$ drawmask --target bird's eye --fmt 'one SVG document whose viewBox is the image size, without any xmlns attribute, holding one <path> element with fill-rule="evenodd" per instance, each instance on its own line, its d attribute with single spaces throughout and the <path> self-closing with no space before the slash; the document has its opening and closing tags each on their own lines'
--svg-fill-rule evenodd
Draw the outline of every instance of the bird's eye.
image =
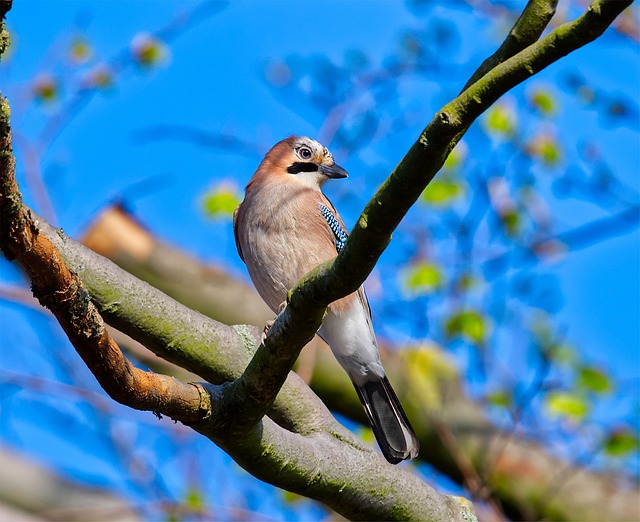
<svg viewBox="0 0 640 522">
<path fill-rule="evenodd" d="M 303 159 L 307 160 L 311 159 L 312 155 L 312 154 L 311 150 L 307 147 L 301 147 L 298 151 L 299 156 Z"/>
</svg>

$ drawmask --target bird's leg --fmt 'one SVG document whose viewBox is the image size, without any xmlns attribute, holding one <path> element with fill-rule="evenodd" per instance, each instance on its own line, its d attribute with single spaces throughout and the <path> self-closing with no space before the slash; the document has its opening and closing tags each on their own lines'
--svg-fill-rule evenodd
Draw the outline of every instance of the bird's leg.
<svg viewBox="0 0 640 522">
<path fill-rule="evenodd" d="M 262 342 L 264 342 L 267 336 L 270 329 L 274 323 L 277 317 L 286 307 L 286 301 L 280 304 L 276 318 L 272 320 L 267 320 L 264 328 L 262 334 Z"/>
</svg>

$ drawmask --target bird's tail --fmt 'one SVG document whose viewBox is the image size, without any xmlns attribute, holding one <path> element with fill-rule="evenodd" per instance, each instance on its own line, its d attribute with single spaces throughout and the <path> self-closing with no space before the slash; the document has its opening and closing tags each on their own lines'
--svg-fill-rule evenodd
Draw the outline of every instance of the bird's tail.
<svg viewBox="0 0 640 522">
<path fill-rule="evenodd" d="M 419 451 L 419 444 L 416 436 L 396 395 L 387 378 L 385 376 L 371 380 L 362 385 L 354 385 L 364 408 L 377 441 L 384 456 L 390 463 L 395 464 L 403 460 L 415 458 Z"/>
</svg>

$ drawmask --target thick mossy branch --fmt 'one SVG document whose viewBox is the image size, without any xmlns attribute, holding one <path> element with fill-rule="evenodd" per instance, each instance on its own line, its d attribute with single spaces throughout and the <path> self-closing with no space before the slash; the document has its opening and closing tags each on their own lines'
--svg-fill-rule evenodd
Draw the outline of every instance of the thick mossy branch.
<svg viewBox="0 0 640 522">
<path fill-rule="evenodd" d="M 456 521 L 474 520 L 470 506 L 438 493 L 403 468 L 389 465 L 373 448 L 366 446 L 336 421 L 324 405 L 296 374 L 290 373 L 268 417 L 240 435 L 215 416 L 190 425 L 220 446 L 251 474 L 272 484 L 321 501 L 351 519 L 400 519 Z M 260 335 L 256 328 L 223 325 L 183 306 L 66 236 L 40 219 L 39 226 L 58 248 L 67 262 L 90 287 L 92 297 L 108 320 L 164 357 L 177 362 L 213 382 L 222 383 L 239 377 L 251 358 Z M 204 388 L 217 407 L 224 387 L 204 384 Z M 237 422 L 242 412 L 227 413 Z"/>
<path fill-rule="evenodd" d="M 391 240 L 391 234 L 431 180 L 440 169 L 449 153 L 473 122 L 501 96 L 517 85 L 556 61 L 600 36 L 622 10 L 631 4 L 631 0 L 595 0 L 580 18 L 557 28 L 546 37 L 496 66 L 455 99 L 440 110 L 365 208 L 339 256 L 311 272 L 289 293 L 288 306 L 277 318 L 267 338 L 240 379 L 227 389 L 229 404 L 235 406 L 242 401 L 247 411 L 253 410 L 243 429 L 251 426 L 249 419 L 255 422 L 268 411 L 282 383 L 304 345 L 320 326 L 322 316 L 328 304 L 353 292 L 362 284 Z M 548 12 L 523 41 L 542 31 L 548 22 Z M 517 22 L 523 26 L 530 23 L 534 8 L 529 4 L 531 11 Z"/>
</svg>

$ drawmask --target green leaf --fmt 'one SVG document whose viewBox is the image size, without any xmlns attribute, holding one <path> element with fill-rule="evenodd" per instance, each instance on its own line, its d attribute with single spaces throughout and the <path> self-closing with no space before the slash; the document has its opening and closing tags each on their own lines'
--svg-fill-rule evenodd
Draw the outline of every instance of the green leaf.
<svg viewBox="0 0 640 522">
<path fill-rule="evenodd" d="M 202 495 L 201 491 L 195 488 L 189 488 L 186 494 L 184 503 L 187 508 L 194 511 L 199 511 L 204 510 L 205 506 L 205 502 Z"/>
<path fill-rule="evenodd" d="M 459 278 L 456 282 L 456 287 L 459 291 L 466 292 L 470 291 L 478 287 L 482 284 L 482 280 L 470 273 L 465 273 L 459 277 Z"/>
<path fill-rule="evenodd" d="M 209 217 L 228 217 L 232 216 L 235 209 L 240 202 L 240 200 L 235 190 L 228 186 L 222 184 L 214 188 L 204 195 L 203 202 L 203 212 Z"/>
<path fill-rule="evenodd" d="M 443 275 L 439 266 L 430 262 L 421 262 L 413 265 L 406 269 L 404 276 L 404 285 L 410 294 L 419 295 L 425 295 L 430 294 L 436 291 L 442 286 L 443 280 Z"/>
<path fill-rule="evenodd" d="M 589 411 L 589 405 L 584 397 L 577 394 L 563 391 L 556 391 L 548 394 L 546 398 L 546 405 L 547 409 L 552 416 L 563 418 L 574 421 L 581 421 Z"/>
<path fill-rule="evenodd" d="M 550 90 L 542 88 L 537 88 L 532 93 L 529 98 L 530 105 L 544 116 L 553 116 L 557 111 L 557 103 L 555 98 Z"/>
<path fill-rule="evenodd" d="M 495 104 L 486 112 L 482 121 L 486 132 L 494 136 L 509 137 L 515 134 L 516 124 L 516 115 L 514 109 L 505 104 Z"/>
<path fill-rule="evenodd" d="M 614 431 L 610 434 L 604 445 L 605 453 L 610 456 L 619 457 L 624 456 L 634 451 L 638 451 L 640 448 L 640 440 L 637 434 L 626 428 L 622 428 Z"/>
<path fill-rule="evenodd" d="M 431 205 L 444 207 L 450 203 L 463 192 L 461 184 L 458 182 L 446 179 L 434 179 L 422 193 L 422 200 Z"/>
<path fill-rule="evenodd" d="M 489 328 L 486 320 L 479 312 L 469 310 L 456 312 L 445 322 L 445 330 L 448 338 L 461 337 L 475 344 L 483 344 L 485 343 Z"/>
<path fill-rule="evenodd" d="M 526 147 L 526 152 L 532 157 L 540 159 L 544 165 L 551 167 L 556 166 L 563 158 L 562 151 L 558 142 L 554 136 L 547 134 L 540 134 L 531 140 Z"/>
<path fill-rule="evenodd" d="M 132 54 L 135 61 L 139 64 L 146 67 L 156 66 L 167 58 L 168 51 L 164 43 L 156 37 L 147 33 L 139 33 L 134 38 L 131 45 Z"/>
<path fill-rule="evenodd" d="M 570 367 L 575 365 L 578 361 L 578 357 L 576 353 L 575 348 L 567 343 L 551 343 L 548 353 L 553 360 L 559 364 Z"/>
<path fill-rule="evenodd" d="M 578 381 L 578 385 L 582 388 L 601 394 L 606 393 L 611 391 L 612 387 L 611 381 L 605 372 L 597 368 L 584 366 L 579 370 Z"/>
<path fill-rule="evenodd" d="M 43 73 L 37 77 L 34 83 L 33 91 L 36 99 L 41 102 L 47 103 L 52 102 L 58 97 L 59 91 L 58 83 L 52 75 L 48 73 Z"/>
<path fill-rule="evenodd" d="M 87 62 L 91 57 L 93 53 L 91 46 L 85 38 L 79 36 L 74 38 L 71 44 L 69 55 L 71 60 L 76 64 L 83 64 Z"/>
<path fill-rule="evenodd" d="M 103 63 L 99 63 L 88 72 L 86 76 L 87 84 L 90 86 L 101 89 L 106 89 L 113 86 L 114 82 L 114 72 L 109 66 Z"/>
<path fill-rule="evenodd" d="M 516 235 L 519 231 L 521 222 L 519 212 L 514 208 L 510 208 L 499 214 L 501 220 L 507 234 L 512 237 Z"/>
<path fill-rule="evenodd" d="M 486 395 L 485 396 L 485 401 L 489 404 L 503 408 L 509 408 L 513 406 L 513 393 L 509 390 L 497 390 Z"/>
</svg>

